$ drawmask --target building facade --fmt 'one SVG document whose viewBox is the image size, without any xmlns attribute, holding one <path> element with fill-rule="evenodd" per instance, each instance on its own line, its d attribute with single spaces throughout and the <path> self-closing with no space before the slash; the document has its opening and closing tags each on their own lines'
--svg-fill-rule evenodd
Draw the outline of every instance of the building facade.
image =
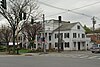
<svg viewBox="0 0 100 67">
<path fill-rule="evenodd" d="M 82 26 L 79 22 L 73 23 L 63 21 L 60 23 L 60 27 L 59 24 L 58 20 L 48 20 L 50 21 L 46 21 L 45 24 L 45 31 L 41 32 L 41 34 L 37 35 L 36 36 L 36 40 L 35 45 L 36 43 L 36 49 L 39 47 L 43 48 L 43 43 L 45 43 L 46 50 L 47 49 L 52 49 L 50 48 L 58 49 L 58 33 L 60 29 L 60 43 L 59 48 L 62 50 L 85 50 L 89 49 L 91 44 L 90 43 L 91 39 L 90 41 L 90 38 L 87 38 L 85 32 L 84 28 Z M 45 37 L 45 41 L 41 40 L 44 38 L 42 37 Z"/>
<path fill-rule="evenodd" d="M 90 33 L 86 35 L 87 37 L 91 38 L 91 44 L 95 44 L 94 43 L 96 44 L 100 44 L 100 33 Z"/>
</svg>

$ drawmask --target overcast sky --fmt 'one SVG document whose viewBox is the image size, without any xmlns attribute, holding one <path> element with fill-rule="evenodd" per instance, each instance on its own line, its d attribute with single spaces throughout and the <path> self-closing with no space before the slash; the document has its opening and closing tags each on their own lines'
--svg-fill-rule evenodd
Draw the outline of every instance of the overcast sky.
<svg viewBox="0 0 100 67">
<path fill-rule="evenodd" d="M 99 8 L 100 4 L 100 0 L 38 0 L 47 4 L 49 4 L 53 6 L 66 9 L 70 9 L 70 10 L 81 7 L 87 5 L 89 5 L 91 6 L 89 6 L 75 10 L 74 11 L 82 13 L 88 15 L 92 16 L 96 16 L 96 17 L 100 18 L 100 6 Z M 39 4 L 40 6 L 43 11 L 43 12 L 46 16 L 47 21 L 49 19 L 59 19 L 56 17 L 61 16 L 62 16 L 62 20 L 74 22 L 81 22 L 82 25 L 86 25 L 90 27 L 92 26 L 92 22 L 91 18 L 93 17 L 88 17 L 81 15 L 76 14 L 71 12 L 66 12 L 62 10 L 57 9 L 50 7 L 47 6 L 40 3 Z M 97 22 L 96 27 L 100 26 L 98 25 L 100 21 L 100 20 L 96 19 Z M 60 12 L 64 12 L 66 13 L 58 14 L 56 13 L 62 13 Z M 97 3 L 95 4 L 92 3 Z M 94 4 L 92 5 L 89 4 Z M 58 15 L 55 15 L 56 14 Z M 50 16 L 51 15 L 53 16 Z"/>
<path fill-rule="evenodd" d="M 69 9 L 70 10 L 81 7 L 87 5 L 95 3 L 97 4 L 92 5 L 82 8 L 76 10 L 72 10 L 74 11 L 82 13 L 88 15 L 92 16 L 96 16 L 96 17 L 100 18 L 100 6 L 99 8 L 100 4 L 100 0 L 39 0 L 37 1 L 52 5 L 53 6 L 65 9 Z M 44 14 L 45 14 L 46 18 L 46 20 L 55 19 L 59 19 L 56 17 L 61 16 L 62 16 L 62 20 L 67 21 L 75 22 L 79 22 L 83 25 L 88 25 L 86 26 L 92 27 L 92 22 L 91 18 L 93 17 L 88 17 L 81 15 L 76 14 L 71 12 L 66 12 L 64 10 L 54 9 L 56 8 L 49 7 L 40 3 L 37 4 L 39 4 L 41 9 L 42 9 Z M 96 19 L 97 22 L 96 27 L 99 27 L 99 25 L 98 25 L 100 21 L 100 20 Z M 5 22 L 5 20 L 4 19 L 0 19 L 0 22 Z M 63 14 L 58 14 L 57 13 L 61 13 Z M 65 13 L 63 13 L 61 12 L 65 12 Z M 57 14 L 58 15 L 54 15 L 56 14 Z M 99 3 L 96 3 L 97 2 Z"/>
</svg>

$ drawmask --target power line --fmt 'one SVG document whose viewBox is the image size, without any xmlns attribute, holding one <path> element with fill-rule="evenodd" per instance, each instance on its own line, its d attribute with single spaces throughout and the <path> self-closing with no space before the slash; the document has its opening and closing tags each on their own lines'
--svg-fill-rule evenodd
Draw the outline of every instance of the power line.
<svg viewBox="0 0 100 67">
<path fill-rule="evenodd" d="M 57 13 L 57 14 L 61 14 L 67 12 L 71 12 L 76 14 L 83 15 L 87 17 L 90 17 L 91 19 L 92 16 L 82 13 L 74 11 L 73 10 L 81 9 L 82 8 L 87 7 L 91 5 L 93 5 L 99 3 L 100 3 L 100 1 L 87 5 L 77 8 L 71 10 L 58 7 L 52 5 L 42 2 L 39 1 L 39 3 L 40 3 L 47 6 L 57 9 L 64 11 L 66 12 Z M 96 16 L 95 19 L 96 17 L 99 21 L 100 19 L 99 20 Z M 56 15 L 55 13 L 54 15 Z M 52 16 L 51 14 L 50 16 Z"/>
<path fill-rule="evenodd" d="M 62 8 L 51 5 L 43 2 L 38 1 L 40 2 L 38 3 L 40 3 L 47 6 L 58 9 L 64 11 L 70 12 L 82 15 L 89 17 L 89 16 L 82 13 L 76 12 L 72 10 Z"/>
<path fill-rule="evenodd" d="M 65 11 L 64 12 L 60 12 L 55 14 L 53 14 L 46 17 L 49 17 L 61 14 L 66 13 Z"/>
<path fill-rule="evenodd" d="M 100 18 L 96 17 L 93 18 L 95 18 L 99 20 L 100 20 Z"/>
<path fill-rule="evenodd" d="M 68 9 L 66 9 L 60 8 L 49 4 L 42 2 L 39 1 L 39 3 L 40 3 L 47 6 L 54 8 L 65 11 L 66 10 Z"/>
<path fill-rule="evenodd" d="M 93 3 L 83 6 L 76 8 L 70 10 L 76 10 L 84 8 L 95 5 L 99 3 L 100 3 L 100 1 L 96 1 L 98 2 Z M 67 12 L 61 12 L 59 13 L 58 13 L 51 15 L 48 16 L 52 16 L 65 13 Z M 100 20 L 99 17 L 98 19 Z"/>
<path fill-rule="evenodd" d="M 76 8 L 70 10 L 76 10 L 84 8 L 95 5 L 100 3 L 100 1 L 98 1 L 87 5 Z"/>
</svg>

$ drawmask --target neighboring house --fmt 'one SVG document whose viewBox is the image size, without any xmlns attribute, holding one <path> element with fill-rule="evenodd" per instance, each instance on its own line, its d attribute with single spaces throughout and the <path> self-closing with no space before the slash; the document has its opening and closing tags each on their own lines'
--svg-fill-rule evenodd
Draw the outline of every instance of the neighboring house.
<svg viewBox="0 0 100 67">
<path fill-rule="evenodd" d="M 89 46 L 91 45 L 90 42 L 90 38 L 87 38 L 85 32 L 84 28 L 82 26 L 79 22 L 73 23 L 62 21 L 62 23 L 60 23 L 60 28 L 61 40 L 60 49 L 65 50 L 86 50 L 91 47 Z M 53 48 L 57 49 L 58 45 L 58 29 L 59 31 L 58 27 L 59 29 L 58 20 L 48 20 L 50 21 L 46 21 L 44 28 L 45 27 L 45 39 L 46 49 L 50 49 Z M 43 39 L 43 34 L 44 32 L 41 32 L 41 34 L 36 35 L 36 43 L 35 41 L 36 45 L 36 49 L 39 47 L 43 48 L 43 45 L 42 45 L 44 42 L 40 40 Z"/>
<path fill-rule="evenodd" d="M 100 44 L 100 33 L 89 33 L 91 34 L 87 34 L 87 37 L 91 38 L 91 44 L 95 44 L 93 43 L 98 44 Z"/>
<path fill-rule="evenodd" d="M 28 37 L 26 32 L 22 32 L 19 34 L 19 38 L 17 39 L 19 39 L 21 43 L 21 47 L 24 48 L 26 48 L 27 49 L 29 45 Z"/>
</svg>

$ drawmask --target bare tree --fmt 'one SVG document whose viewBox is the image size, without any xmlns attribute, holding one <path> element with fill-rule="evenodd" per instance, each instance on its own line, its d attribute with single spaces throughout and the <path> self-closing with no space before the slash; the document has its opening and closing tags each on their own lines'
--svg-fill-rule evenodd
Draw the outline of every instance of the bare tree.
<svg viewBox="0 0 100 67">
<path fill-rule="evenodd" d="M 11 39 L 12 35 L 12 31 L 10 27 L 4 26 L 2 26 L 0 30 L 0 40 L 1 42 L 5 42 L 6 43 L 7 51 L 9 51 L 9 43 Z"/>
<path fill-rule="evenodd" d="M 37 33 L 38 34 L 42 29 L 42 24 L 37 22 L 38 23 L 33 23 L 29 24 L 31 23 L 27 23 L 23 26 L 25 26 L 23 30 L 25 31 L 23 32 L 26 32 L 28 37 L 29 38 L 27 38 L 30 44 L 29 46 L 34 46 L 35 38 Z"/>
<path fill-rule="evenodd" d="M 12 33 L 13 37 L 13 53 L 15 53 L 15 40 L 19 32 L 24 28 L 23 24 L 28 22 L 29 21 L 31 16 L 36 19 L 40 16 L 41 16 L 41 10 L 40 12 L 38 11 L 39 7 L 37 4 L 37 0 L 9 0 L 8 5 L 9 3 L 8 9 L 5 9 L 0 6 L 0 14 L 3 15 L 4 18 L 7 19 L 11 27 L 13 34 Z"/>
</svg>

